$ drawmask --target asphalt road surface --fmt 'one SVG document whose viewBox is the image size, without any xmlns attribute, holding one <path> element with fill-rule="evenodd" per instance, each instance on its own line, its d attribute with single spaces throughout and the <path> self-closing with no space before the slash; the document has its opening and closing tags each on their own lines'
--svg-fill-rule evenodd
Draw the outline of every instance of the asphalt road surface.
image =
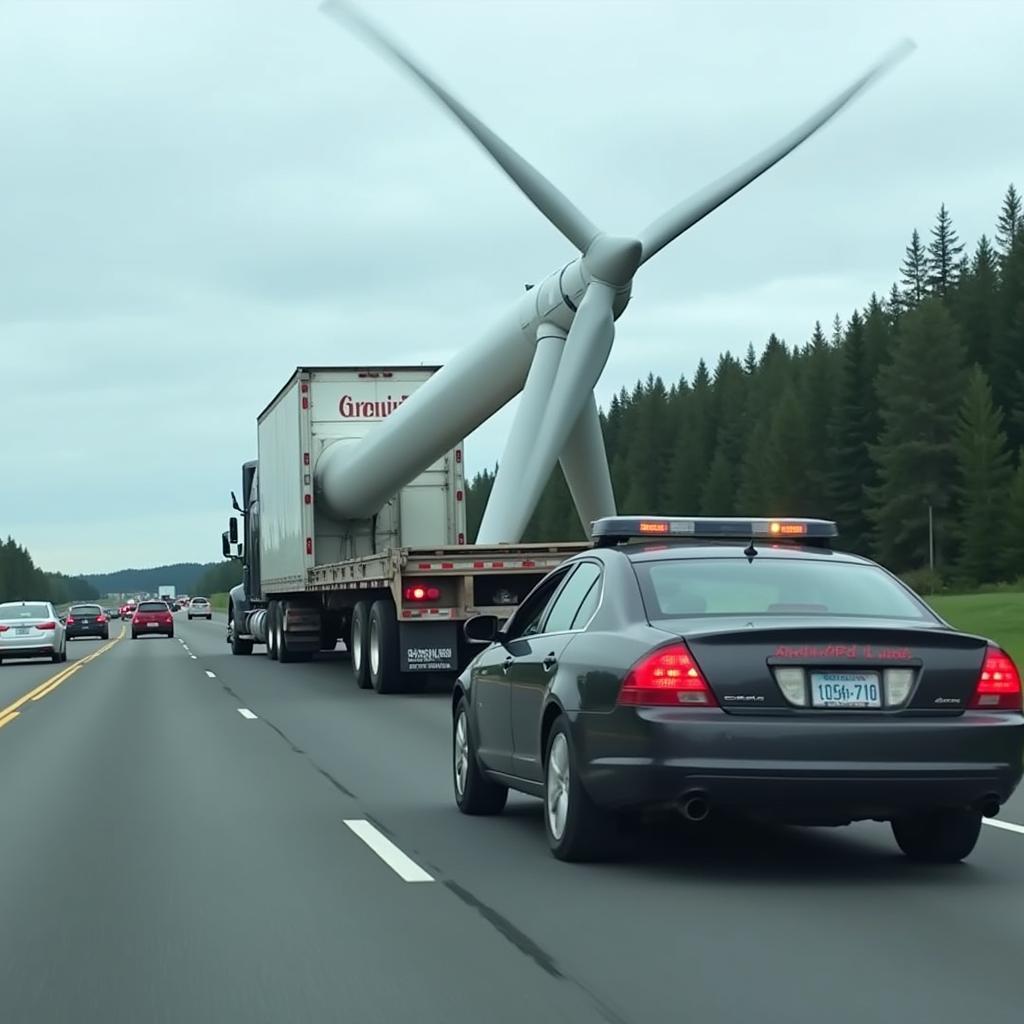
<svg viewBox="0 0 1024 1024">
<path fill-rule="evenodd" d="M 123 639 L 84 664 L 101 642 L 75 641 L 67 665 L 8 663 L 0 667 L 0 866 L 0 1019 L 11 1024 L 58 1022 L 372 1022 L 430 1024 L 552 1022 L 861 1024 L 865 1021 L 1018 1023 L 1024 1014 L 1018 973 L 1024 949 L 1024 833 L 987 826 L 969 863 L 925 869 L 901 858 L 886 826 L 869 824 L 834 830 L 721 827 L 640 832 L 618 863 L 581 866 L 556 863 L 546 851 L 539 802 L 514 796 L 501 818 L 469 819 L 454 810 L 449 782 L 449 709 L 445 693 L 384 697 L 355 689 L 344 654 L 324 656 L 313 664 L 277 665 L 261 655 L 232 659 L 224 642 L 223 617 L 190 623 L 178 614 L 176 638 Z M 1015 796 L 1002 820 L 1024 824 L 1024 796 Z M 42 683 L 80 665 L 48 692 Z"/>
</svg>

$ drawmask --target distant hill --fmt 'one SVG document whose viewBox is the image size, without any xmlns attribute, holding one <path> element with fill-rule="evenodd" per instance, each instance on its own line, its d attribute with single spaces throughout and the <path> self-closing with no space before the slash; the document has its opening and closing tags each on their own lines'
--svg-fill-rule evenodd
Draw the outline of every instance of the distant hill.
<svg viewBox="0 0 1024 1024">
<path fill-rule="evenodd" d="M 220 563 L 178 563 L 150 568 L 131 568 L 103 574 L 88 574 L 81 577 L 98 590 L 100 594 L 127 593 L 155 593 L 160 585 L 174 586 L 177 593 L 197 593 L 197 584 L 201 576 Z"/>
</svg>

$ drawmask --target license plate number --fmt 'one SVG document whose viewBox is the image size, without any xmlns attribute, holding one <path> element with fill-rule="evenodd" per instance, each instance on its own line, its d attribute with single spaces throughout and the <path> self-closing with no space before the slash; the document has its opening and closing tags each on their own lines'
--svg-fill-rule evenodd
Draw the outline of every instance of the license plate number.
<svg viewBox="0 0 1024 1024">
<path fill-rule="evenodd" d="M 29 628 L 25 627 L 16 627 L 15 631 L 15 635 L 23 636 L 29 634 Z"/>
<path fill-rule="evenodd" d="M 881 707 L 881 690 L 878 672 L 837 672 L 833 673 L 811 673 L 812 706 L 828 708 L 872 708 Z"/>
<path fill-rule="evenodd" d="M 147 624 L 149 629 L 150 628 L 157 628 L 160 624 L 155 622 L 151 622 Z"/>
</svg>

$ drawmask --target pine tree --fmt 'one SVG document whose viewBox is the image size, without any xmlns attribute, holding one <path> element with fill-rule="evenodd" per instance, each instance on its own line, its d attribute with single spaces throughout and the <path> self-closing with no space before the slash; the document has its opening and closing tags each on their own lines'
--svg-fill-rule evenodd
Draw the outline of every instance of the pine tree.
<svg viewBox="0 0 1024 1024">
<path fill-rule="evenodd" d="M 815 505 L 809 490 L 810 472 L 810 430 L 795 387 L 791 385 L 783 394 L 773 414 L 765 448 L 767 514 L 777 516 L 793 515 L 802 516 L 821 515 L 824 511 L 821 505 Z"/>
<path fill-rule="evenodd" d="M 1005 578 L 1014 581 L 1024 578 L 1024 450 L 1018 450 L 1017 467 L 1013 474 L 1003 512 L 1004 521 L 1000 533 L 1003 544 L 1003 559 L 1005 567 L 1001 575 Z"/>
<path fill-rule="evenodd" d="M 978 365 L 970 371 L 959 415 L 956 448 L 959 479 L 958 493 L 960 500 L 960 555 L 958 565 L 962 580 L 971 584 L 991 582 L 1000 579 L 1005 570 L 1000 548 L 1006 495 L 1010 477 L 1010 459 L 1002 426 L 1002 413 L 994 404 L 987 376 Z"/>
<path fill-rule="evenodd" d="M 735 507 L 736 485 L 736 476 L 733 462 L 723 448 L 718 448 L 712 461 L 701 499 L 701 514 L 721 516 L 733 514 Z"/>
<path fill-rule="evenodd" d="M 901 303 L 904 310 L 915 307 L 921 303 L 926 293 L 927 267 L 927 256 L 918 231 L 915 227 L 912 234 L 911 243 L 907 246 L 901 268 L 903 288 L 901 296 Z"/>
<path fill-rule="evenodd" d="M 711 378 L 705 362 L 700 360 L 689 393 L 680 397 L 681 407 L 669 475 L 670 479 L 669 502 L 674 515 L 698 514 L 701 507 L 701 497 L 714 451 L 713 395 Z"/>
<path fill-rule="evenodd" d="M 903 310 L 903 299 L 898 286 L 894 281 L 891 288 L 885 304 L 885 311 L 887 315 L 890 328 L 894 331 L 898 326 L 899 320 Z"/>
<path fill-rule="evenodd" d="M 1011 182 L 1005 195 L 997 222 L 996 239 L 996 249 L 1000 259 L 1005 259 L 1012 251 L 1017 239 L 1024 228 L 1024 213 L 1020 196 Z"/>
<path fill-rule="evenodd" d="M 951 218 L 943 202 L 937 216 L 936 223 L 932 229 L 932 239 L 929 244 L 925 263 L 927 288 L 930 294 L 945 298 L 957 284 L 960 267 L 960 258 L 964 249 L 952 224 Z"/>
<path fill-rule="evenodd" d="M 831 518 L 834 514 L 830 428 L 838 390 L 841 349 L 831 346 L 817 322 L 809 344 L 805 347 L 798 386 L 797 397 L 806 418 L 807 434 L 805 441 L 807 457 L 807 479 L 804 496 L 808 506 L 817 509 L 816 514 Z"/>
<path fill-rule="evenodd" d="M 962 277 L 952 309 L 966 346 L 968 360 L 985 368 L 991 365 L 993 339 L 996 331 L 997 319 L 996 297 L 998 289 L 997 257 L 986 236 L 981 235 L 968 271 Z"/>
<path fill-rule="evenodd" d="M 928 547 L 927 508 L 934 509 L 936 564 L 947 565 L 955 538 L 951 501 L 956 482 L 956 422 L 964 378 L 964 351 L 955 323 L 940 300 L 930 298 L 903 318 L 891 362 L 882 372 L 877 385 L 884 431 L 870 451 L 878 473 L 878 486 L 872 489 L 870 514 L 875 527 L 875 547 L 881 561 L 898 571 L 927 565 Z"/>
<path fill-rule="evenodd" d="M 830 425 L 830 479 L 831 503 L 844 545 L 855 551 L 866 553 L 870 545 L 871 526 L 867 513 L 866 488 L 874 482 L 875 473 L 869 447 L 877 437 L 873 428 L 876 412 L 874 384 L 868 363 L 862 322 L 857 315 L 851 319 L 840 353 L 836 399 Z"/>
</svg>

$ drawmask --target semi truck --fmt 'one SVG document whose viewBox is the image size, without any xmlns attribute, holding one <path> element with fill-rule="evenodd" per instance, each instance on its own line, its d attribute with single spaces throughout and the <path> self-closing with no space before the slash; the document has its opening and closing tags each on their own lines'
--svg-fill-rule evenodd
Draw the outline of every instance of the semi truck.
<svg viewBox="0 0 1024 1024">
<path fill-rule="evenodd" d="M 174 586 L 166 585 L 162 585 L 158 587 L 158 597 L 162 599 L 175 600 L 176 595 Z"/>
<path fill-rule="evenodd" d="M 233 655 L 251 655 L 255 645 L 265 645 L 267 656 L 282 663 L 304 661 L 343 642 L 350 654 L 356 685 L 388 694 L 416 689 L 434 673 L 459 673 L 473 655 L 460 626 L 474 614 L 509 615 L 543 575 L 584 546 L 579 543 L 467 544 L 464 444 L 460 440 L 419 472 L 396 471 L 409 477 L 369 517 L 349 519 L 345 496 L 358 486 L 364 460 L 346 458 L 433 376 L 437 366 L 392 366 L 388 367 L 299 367 L 257 418 L 257 458 L 241 465 L 241 501 L 232 493 L 233 514 L 222 538 L 224 556 L 242 560 L 242 582 L 229 592 L 227 639 Z M 386 478 L 386 467 L 372 470 Z"/>
</svg>

